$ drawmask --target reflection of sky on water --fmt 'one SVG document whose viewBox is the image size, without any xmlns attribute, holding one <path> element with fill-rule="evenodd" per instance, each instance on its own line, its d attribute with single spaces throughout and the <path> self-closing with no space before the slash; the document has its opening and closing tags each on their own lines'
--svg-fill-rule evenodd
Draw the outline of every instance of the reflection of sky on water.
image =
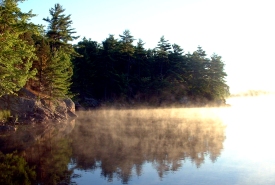
<svg viewBox="0 0 275 185">
<path fill-rule="evenodd" d="M 233 185 L 264 184 L 268 185 L 275 184 L 275 154 L 273 142 L 275 141 L 274 127 L 272 110 L 274 102 L 274 99 L 259 97 L 261 98 L 251 98 L 231 100 L 232 108 L 215 109 L 215 108 L 203 110 L 203 116 L 207 117 L 218 114 L 219 116 L 227 126 L 225 132 L 226 138 L 223 144 L 223 149 L 214 164 L 206 154 L 203 164 L 199 168 L 188 158 L 180 161 L 182 165 L 175 171 L 165 171 L 162 178 L 159 177 L 155 164 L 148 162 L 143 162 L 141 176 L 137 175 L 133 166 L 131 177 L 128 184 L 190 184 L 214 184 Z M 74 174 L 81 174 L 81 178 L 76 178 L 73 180 L 79 184 L 121 184 L 121 179 L 114 177 L 111 183 L 101 175 L 101 169 L 98 168 L 93 171 L 82 171 L 75 169 Z"/>
<path fill-rule="evenodd" d="M 161 180 L 156 171 L 153 167 L 151 163 L 147 163 L 143 164 L 143 171 L 141 176 L 137 176 L 134 172 L 132 177 L 128 184 L 142 185 L 146 184 L 150 185 L 151 184 L 167 184 L 180 185 L 184 184 L 186 185 L 191 184 L 189 185 L 197 184 L 195 185 L 204 184 L 218 184 L 229 185 L 236 184 L 237 179 L 243 172 L 235 169 L 235 167 L 226 166 L 220 162 L 217 162 L 213 164 L 210 160 L 206 160 L 204 165 L 198 168 L 193 164 L 189 161 L 184 162 L 184 166 L 175 172 L 168 171 Z M 114 178 L 112 182 L 108 182 L 105 178 L 101 177 L 101 169 L 97 169 L 94 171 L 86 171 L 74 170 L 74 174 L 81 174 L 81 178 L 77 178 L 72 181 L 82 185 L 99 184 L 121 184 L 121 179 Z"/>
<path fill-rule="evenodd" d="M 224 151 L 221 156 L 220 161 L 223 165 L 227 164 L 228 167 L 232 168 L 238 172 L 237 180 L 236 184 L 275 184 L 275 154 L 274 145 L 275 137 L 274 130 L 275 126 L 274 117 L 274 112 L 275 98 L 271 95 L 266 96 L 253 97 L 239 98 L 234 98 L 231 100 L 232 108 L 228 110 L 227 114 L 223 114 L 224 123 L 227 124 L 226 135 L 226 139 L 224 143 Z"/>
</svg>

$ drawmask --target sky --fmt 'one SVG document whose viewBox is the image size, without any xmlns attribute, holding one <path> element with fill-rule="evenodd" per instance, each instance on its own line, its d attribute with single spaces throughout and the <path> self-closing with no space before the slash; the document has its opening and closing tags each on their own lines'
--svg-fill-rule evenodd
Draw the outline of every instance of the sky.
<svg viewBox="0 0 275 185">
<path fill-rule="evenodd" d="M 72 24 L 81 40 L 84 37 L 95 41 L 102 42 L 112 33 L 117 39 L 127 28 L 135 39 L 141 39 L 146 43 L 145 48 L 155 48 L 162 35 L 172 44 L 176 43 L 182 47 L 186 53 L 195 51 L 199 45 L 205 50 L 209 57 L 214 53 L 218 54 L 222 59 L 225 64 L 225 71 L 228 75 L 226 79 L 232 94 L 251 90 L 256 90 L 275 91 L 275 72 L 274 68 L 275 64 L 274 54 L 275 32 L 275 26 L 274 22 L 275 14 L 274 8 L 275 4 L 275 0 L 163 0 L 66 0 L 28 0 L 18 5 L 24 13 L 30 10 L 38 16 L 31 19 L 32 23 L 47 25 L 42 19 L 50 16 L 49 9 L 53 7 L 57 3 L 61 4 L 65 10 L 64 14 L 71 15 Z"/>
</svg>

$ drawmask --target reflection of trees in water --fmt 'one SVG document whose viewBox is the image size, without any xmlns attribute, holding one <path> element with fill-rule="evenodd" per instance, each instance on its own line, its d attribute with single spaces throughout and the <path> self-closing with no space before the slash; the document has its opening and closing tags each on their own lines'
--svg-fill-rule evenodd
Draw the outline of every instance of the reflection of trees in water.
<svg viewBox="0 0 275 185">
<path fill-rule="evenodd" d="M 134 171 L 138 175 L 142 175 L 142 167 L 145 162 L 151 162 L 161 178 L 168 171 L 177 171 L 182 165 L 182 160 L 190 159 L 199 168 L 207 156 L 214 162 L 220 154 L 225 137 L 224 132 L 225 127 L 219 119 L 207 117 L 201 120 L 198 114 L 190 114 L 186 111 L 180 110 L 172 112 L 167 110 L 146 110 L 122 111 L 101 111 L 87 112 L 77 120 L 79 123 L 72 133 L 73 141 L 73 151 L 74 161 L 78 168 L 87 170 L 92 169 L 101 168 L 103 176 L 110 180 L 119 177 L 123 182 L 127 182 Z"/>
<path fill-rule="evenodd" d="M 35 144 L 24 151 L 25 157 L 30 164 L 34 164 L 36 167 L 37 178 L 36 181 L 39 184 L 59 184 L 60 182 L 64 182 L 69 183 L 70 179 L 71 171 L 67 169 L 69 164 L 72 153 L 71 143 L 71 139 L 67 136 L 59 129 L 52 129 L 44 134 Z"/>
<path fill-rule="evenodd" d="M 25 126 L 19 128 L 18 131 L 9 136 L 0 138 L 5 141 L 5 145 L 0 147 L 1 151 L 10 152 L 15 150 L 19 151 L 19 154 L 25 158 L 29 166 L 35 166 L 36 178 L 32 184 L 49 184 L 53 185 L 57 184 L 62 181 L 69 183 L 70 179 L 71 172 L 68 167 L 72 153 L 71 143 L 71 139 L 66 135 L 70 132 L 74 125 L 69 124 L 61 124 L 54 126 L 49 126 L 41 129 L 43 125 L 39 125 L 39 127 Z M 18 181 L 18 179 L 13 179 L 14 183 Z M 18 184 L 24 184 L 22 181 Z"/>
<path fill-rule="evenodd" d="M 0 150 L 0 184 L 3 185 L 29 185 L 31 184 L 31 180 L 35 179 L 36 174 L 32 166 L 31 168 L 22 156 L 18 156 L 17 152 L 12 152 L 14 153 L 4 155 Z"/>
<path fill-rule="evenodd" d="M 38 184 L 57 184 L 62 181 L 70 182 L 69 181 L 71 173 L 68 169 L 68 166 L 72 152 L 70 145 L 70 140 L 67 138 L 56 138 L 51 136 L 42 140 L 41 140 L 33 146 L 25 151 L 28 162 L 36 165 L 37 178 L 36 180 Z"/>
</svg>

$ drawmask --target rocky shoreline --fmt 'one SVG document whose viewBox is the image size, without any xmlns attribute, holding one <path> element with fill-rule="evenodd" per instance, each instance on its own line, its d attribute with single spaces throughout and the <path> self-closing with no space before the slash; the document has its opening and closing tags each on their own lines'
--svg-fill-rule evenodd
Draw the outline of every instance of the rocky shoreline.
<svg viewBox="0 0 275 185">
<path fill-rule="evenodd" d="M 0 110 L 10 110 L 11 115 L 6 122 L 0 122 L 0 132 L 12 131 L 16 131 L 17 125 L 29 125 L 67 122 L 77 117 L 76 110 L 89 110 L 101 108 L 107 108 L 126 109 L 145 107 L 149 108 L 162 107 L 162 106 L 167 107 L 209 107 L 216 106 L 221 107 L 226 106 L 230 106 L 223 100 L 213 102 L 201 101 L 194 101 L 187 97 L 182 98 L 182 100 L 176 104 L 170 102 L 158 103 L 158 104 L 149 106 L 148 104 L 123 102 L 114 102 L 110 104 L 101 102 L 92 98 L 85 98 L 84 102 L 80 102 L 74 103 L 70 98 L 50 100 L 46 98 L 42 98 L 38 96 L 30 90 L 24 88 L 19 91 L 18 96 L 12 95 L 5 95 L 0 98 Z"/>
<path fill-rule="evenodd" d="M 39 124 L 56 123 L 65 122 L 72 119 L 75 119 L 77 116 L 75 112 L 75 106 L 74 102 L 70 99 L 48 100 L 44 98 L 40 98 L 30 91 L 24 88 L 19 92 L 18 96 L 12 95 L 5 95 L 0 98 L 0 110 L 10 110 L 11 116 L 9 117 L 7 122 L 3 123 L 0 122 L 0 131 L 16 131 L 16 125 L 21 124 Z"/>
</svg>

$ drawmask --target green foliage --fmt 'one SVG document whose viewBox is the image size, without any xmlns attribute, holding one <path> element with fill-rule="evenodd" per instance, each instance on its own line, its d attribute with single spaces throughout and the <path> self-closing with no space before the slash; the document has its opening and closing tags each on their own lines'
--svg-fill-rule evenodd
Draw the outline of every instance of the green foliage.
<svg viewBox="0 0 275 185">
<path fill-rule="evenodd" d="M 15 153 L 8 154 L 4 155 L 4 154 L 0 152 L 0 172 L 1 170 L 0 177 L 0 184 L 3 185 L 29 185 L 31 184 L 31 180 L 35 180 L 36 174 L 33 168 L 29 167 L 27 163 L 24 158 L 19 156 Z"/>
<path fill-rule="evenodd" d="M 0 97 L 6 94 L 13 94 L 22 88 L 30 78 L 34 77 L 36 70 L 31 70 L 32 64 L 33 59 L 35 59 L 35 49 L 33 45 L 28 44 L 28 42 L 21 37 L 28 32 L 33 33 L 38 33 L 38 27 L 27 21 L 34 15 L 30 12 L 26 13 L 21 12 L 17 5 L 18 1 L 12 0 L 6 0 L 1 3 L 0 8 Z"/>
<path fill-rule="evenodd" d="M 79 56 L 75 51 L 71 44 L 68 43 L 68 42 L 78 38 L 72 35 L 72 34 L 76 33 L 73 28 L 71 28 L 72 21 L 70 19 L 70 15 L 66 16 L 63 12 L 65 11 L 60 4 L 55 4 L 55 6 L 49 10 L 51 17 L 46 18 L 42 19 L 48 22 L 48 29 L 46 35 L 46 39 L 47 43 L 43 42 L 40 48 L 42 49 L 42 53 L 39 53 L 40 61 L 40 68 L 39 72 L 40 76 L 40 87 L 43 86 L 44 91 L 42 91 L 51 97 L 49 98 L 63 98 L 69 95 L 70 93 L 71 78 L 73 74 L 73 67 L 71 61 L 71 57 L 75 56 Z M 46 63 L 44 70 L 43 68 L 43 62 Z M 51 56 L 48 55 L 49 52 Z"/>
<path fill-rule="evenodd" d="M 209 101 L 223 100 L 229 94 L 229 90 L 225 80 L 226 74 L 224 71 L 224 64 L 219 56 L 214 54 L 209 60 L 204 50 L 200 47 L 193 53 L 184 54 L 183 49 L 177 44 L 172 45 L 162 36 L 156 48 L 146 50 L 143 46 L 144 44 L 142 40 L 138 41 L 136 46 L 132 45 L 134 40 L 128 29 L 120 36 L 120 40 L 116 40 L 112 34 L 100 45 L 94 41 L 85 39 L 81 42 L 79 42 L 77 51 L 85 57 L 74 60 L 75 70 L 73 81 L 75 86 L 74 91 L 80 95 L 80 98 L 91 97 L 105 101 L 111 101 L 114 99 L 134 100 L 148 102 L 152 101 L 156 104 L 161 104 L 166 101 L 178 101 L 187 95 L 192 99 L 205 99 Z M 81 89 L 76 87 L 81 85 Z"/>
<path fill-rule="evenodd" d="M 11 115 L 10 111 L 8 110 L 0 110 L 0 122 L 6 122 Z"/>
<path fill-rule="evenodd" d="M 159 70 L 159 78 L 163 81 L 165 77 L 168 67 L 168 62 L 169 62 L 168 58 L 169 50 L 171 49 L 171 45 L 167 42 L 169 41 L 167 39 L 166 41 L 163 35 L 160 40 L 156 49 L 157 54 L 156 56 L 156 60 Z"/>
<path fill-rule="evenodd" d="M 36 69 L 37 71 L 37 75 L 36 73 L 35 79 L 30 80 L 28 83 L 29 86 L 34 90 L 35 90 L 40 93 L 46 90 L 47 86 L 46 87 L 47 75 L 47 70 L 46 70 L 52 56 L 50 50 L 50 46 L 48 41 L 44 36 L 40 35 L 39 36 L 33 37 L 34 43 L 36 50 L 36 54 L 37 58 L 33 63 L 32 68 Z"/>
<path fill-rule="evenodd" d="M 76 33 L 72 27 L 71 29 L 71 26 L 72 22 L 70 16 L 72 15 L 67 15 L 63 14 L 65 10 L 60 4 L 55 4 L 54 8 L 51 8 L 49 11 L 51 17 L 44 18 L 43 20 L 47 22 L 48 24 L 48 29 L 46 35 L 49 40 L 51 51 L 53 53 L 58 50 L 62 48 L 66 53 L 78 55 L 76 54 L 71 44 L 67 43 L 74 40 L 78 38 L 78 36 L 73 36 L 74 33 Z"/>
<path fill-rule="evenodd" d="M 133 75 L 132 76 L 132 80 L 135 85 L 134 86 L 134 93 L 147 93 L 149 89 L 150 84 L 149 83 L 151 78 L 150 75 L 149 64 L 147 58 L 147 52 L 143 45 L 145 44 L 140 38 L 135 47 L 134 57 L 134 61 L 135 61 L 132 66 L 132 71 Z M 140 102 L 140 98 L 138 95 L 138 99 Z"/>
<path fill-rule="evenodd" d="M 132 44 L 135 39 L 133 39 L 133 37 L 130 32 L 129 30 L 125 30 L 123 33 L 123 35 L 119 35 L 121 39 L 120 40 L 120 49 L 121 53 L 125 54 L 127 56 L 132 56 L 134 52 L 134 48 L 133 44 Z"/>
<path fill-rule="evenodd" d="M 71 94 L 71 87 L 74 94 L 78 94 L 80 99 L 95 98 L 104 101 L 112 101 L 116 99 L 135 100 L 148 102 L 152 98 L 157 104 L 166 99 L 177 101 L 186 96 L 196 99 L 203 98 L 212 101 L 220 100 L 229 95 L 229 88 L 225 80 L 227 75 L 224 71 L 224 64 L 220 56 L 214 54 L 208 59 L 206 53 L 201 47 L 192 53 L 184 54 L 183 50 L 178 44 L 171 44 L 162 36 L 155 49 L 144 49 L 144 42 L 140 39 L 135 46 L 134 39 L 129 30 L 125 30 L 116 40 L 112 34 L 101 43 L 85 38 L 74 46 L 70 43 L 79 37 L 75 35 L 75 29 L 71 27 L 72 23 L 71 15 L 64 15 L 65 10 L 59 3 L 49 10 L 50 17 L 42 19 L 48 23 L 47 31 L 42 31 L 40 27 L 29 22 L 30 18 L 34 16 L 31 12 L 23 13 L 17 6 L 18 0 L 5 0 L 0 3 L 0 97 L 6 94 L 14 94 L 24 86 L 32 89 L 42 96 L 50 99 L 63 98 Z"/>
<path fill-rule="evenodd" d="M 98 54 L 100 49 L 100 45 L 95 41 L 88 40 L 84 37 L 83 40 L 79 42 L 78 47 L 75 48 L 76 52 L 80 53 L 83 57 L 80 57 L 74 58 L 73 63 L 74 69 L 73 67 L 74 72 L 73 79 L 72 90 L 77 94 L 81 94 L 82 96 L 86 96 L 90 94 L 92 90 L 91 88 L 97 83 L 103 85 L 101 81 L 95 79 L 98 79 L 107 78 L 108 76 L 105 77 L 106 74 L 101 72 L 109 72 L 111 70 L 106 70 L 102 71 L 102 68 L 108 63 L 107 59 L 107 55 L 104 59 L 99 58 Z M 101 67 L 97 67 L 97 70 L 94 66 L 96 65 L 100 65 Z M 96 96 L 95 92 L 94 91 L 94 96 Z M 100 77 L 98 76 L 101 75 Z M 98 89 L 100 88 L 99 86 Z"/>
<path fill-rule="evenodd" d="M 221 59 L 221 56 L 219 56 L 215 54 L 214 53 L 211 57 L 211 59 L 209 62 L 208 67 L 207 65 L 208 76 L 207 81 L 208 79 L 207 85 L 208 83 L 208 94 L 212 97 L 210 98 L 215 100 L 218 99 L 222 99 L 228 96 L 229 96 L 229 88 L 227 84 L 226 83 L 225 78 L 227 75 L 224 71 L 224 64 Z"/>
<path fill-rule="evenodd" d="M 66 97 L 69 93 L 69 90 L 71 83 L 70 81 L 73 74 L 73 70 L 70 55 L 61 50 L 55 52 L 55 55 L 51 57 L 51 58 L 48 62 L 47 66 L 45 70 L 46 77 L 44 86 L 46 87 L 44 93 L 48 94 L 52 98 L 62 98 Z"/>
</svg>

